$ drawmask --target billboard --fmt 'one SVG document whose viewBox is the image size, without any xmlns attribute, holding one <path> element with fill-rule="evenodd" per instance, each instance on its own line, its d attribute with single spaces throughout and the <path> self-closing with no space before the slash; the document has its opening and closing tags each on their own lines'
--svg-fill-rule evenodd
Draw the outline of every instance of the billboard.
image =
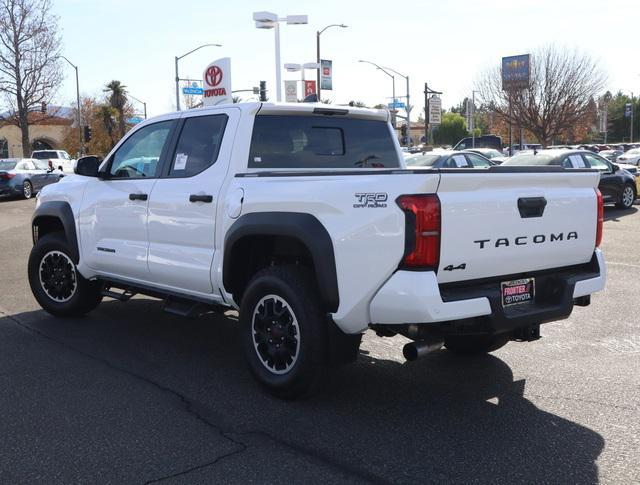
<svg viewBox="0 0 640 485">
<path fill-rule="evenodd" d="M 321 63 L 321 90 L 332 90 L 332 60 L 321 60 L 320 65 Z"/>
<path fill-rule="evenodd" d="M 529 53 L 524 55 L 521 55 L 505 57 L 502 58 L 502 66 L 501 70 L 502 76 L 502 89 L 507 91 L 512 90 L 521 90 L 529 88 L 530 78 L 530 57 Z"/>
<path fill-rule="evenodd" d="M 216 60 L 207 66 L 203 73 L 203 106 L 210 106 L 225 103 L 232 103 L 231 73 L 230 70 L 230 58 L 227 57 Z"/>
<path fill-rule="evenodd" d="M 297 87 L 297 81 L 291 80 L 284 81 L 285 93 L 285 102 L 297 102 L 298 98 Z"/>
<path fill-rule="evenodd" d="M 441 99 L 434 95 L 429 99 L 428 116 L 429 120 L 428 121 L 429 124 L 437 125 L 441 124 Z"/>
</svg>

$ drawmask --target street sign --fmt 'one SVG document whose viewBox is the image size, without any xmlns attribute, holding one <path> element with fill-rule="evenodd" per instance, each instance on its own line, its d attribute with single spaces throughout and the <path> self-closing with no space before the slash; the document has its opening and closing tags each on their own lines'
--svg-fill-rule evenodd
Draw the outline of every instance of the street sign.
<svg viewBox="0 0 640 485">
<path fill-rule="evenodd" d="M 136 116 L 135 116 L 127 119 L 126 122 L 130 124 L 138 124 L 144 121 L 144 119 L 140 117 Z"/>
<path fill-rule="evenodd" d="M 601 133 L 605 133 L 608 131 L 607 127 L 608 123 L 608 113 L 606 108 L 599 111 L 599 132 Z"/>
<path fill-rule="evenodd" d="M 632 105 L 631 103 L 627 103 L 625 104 L 624 113 L 624 117 L 630 117 L 632 113 Z"/>
<path fill-rule="evenodd" d="M 441 109 L 442 111 L 441 99 L 434 95 L 429 99 L 428 113 L 429 111 L 429 124 L 433 125 L 437 125 L 441 124 Z"/>
<path fill-rule="evenodd" d="M 394 102 L 388 103 L 388 108 L 393 109 L 406 109 L 406 104 L 403 102 L 396 100 L 392 101 Z"/>
<path fill-rule="evenodd" d="M 316 81 L 314 80 L 305 80 L 304 83 L 304 98 L 305 98 L 310 95 L 316 93 Z"/>
<path fill-rule="evenodd" d="M 529 53 L 524 55 L 521 55 L 505 57 L 502 58 L 502 89 L 507 91 L 512 90 L 517 90 L 528 89 L 530 82 L 530 57 Z"/>
<path fill-rule="evenodd" d="M 321 63 L 321 90 L 332 90 L 332 60 L 321 60 L 320 65 Z"/>
<path fill-rule="evenodd" d="M 199 87 L 183 87 L 182 90 L 183 94 L 188 95 L 203 95 L 204 91 L 204 89 Z"/>
<path fill-rule="evenodd" d="M 210 106 L 225 103 L 232 103 L 231 71 L 230 66 L 230 58 L 228 57 L 216 60 L 207 66 L 203 73 L 203 106 Z"/>
<path fill-rule="evenodd" d="M 284 81 L 285 87 L 285 102 L 297 102 L 298 98 L 297 91 L 297 81 L 289 80 Z"/>
</svg>

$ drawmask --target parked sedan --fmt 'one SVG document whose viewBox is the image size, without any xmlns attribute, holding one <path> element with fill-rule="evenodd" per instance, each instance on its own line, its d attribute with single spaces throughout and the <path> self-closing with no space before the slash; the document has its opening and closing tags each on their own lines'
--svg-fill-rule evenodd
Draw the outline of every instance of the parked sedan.
<svg viewBox="0 0 640 485">
<path fill-rule="evenodd" d="M 408 168 L 426 169 L 445 168 L 487 168 L 495 164 L 488 159 L 476 153 L 455 151 L 434 151 L 415 155 L 405 158 L 405 162 Z"/>
<path fill-rule="evenodd" d="M 617 161 L 632 165 L 640 165 L 640 148 L 633 148 L 618 157 Z"/>
<path fill-rule="evenodd" d="M 46 161 L 31 159 L 24 159 L 12 158 L 12 159 L 0 159 L 0 196 L 20 195 L 27 199 L 31 198 L 35 193 L 39 191 L 45 186 L 59 181 L 64 175 L 61 171 L 51 168 Z"/>
<path fill-rule="evenodd" d="M 571 169 L 590 168 L 599 170 L 601 174 L 599 188 L 605 203 L 615 203 L 617 207 L 627 209 L 631 207 L 638 194 L 635 176 L 617 165 L 596 154 L 586 150 L 546 150 L 532 154 L 519 154 L 504 162 L 503 166 L 520 165 L 538 165 L 559 166 Z"/>
</svg>

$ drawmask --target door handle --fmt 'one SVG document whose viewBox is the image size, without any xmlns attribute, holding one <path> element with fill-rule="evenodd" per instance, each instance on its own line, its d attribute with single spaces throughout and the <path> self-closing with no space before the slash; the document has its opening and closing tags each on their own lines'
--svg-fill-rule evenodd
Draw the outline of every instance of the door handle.
<svg viewBox="0 0 640 485">
<path fill-rule="evenodd" d="M 203 195 L 191 194 L 189 197 L 189 201 L 194 203 L 197 202 L 212 203 L 213 199 L 213 195 Z"/>
<path fill-rule="evenodd" d="M 522 219 L 523 218 L 529 218 L 542 217 L 545 208 L 547 204 L 546 198 L 542 197 L 524 197 L 518 199 L 518 208 Z"/>
<path fill-rule="evenodd" d="M 148 199 L 148 195 L 146 194 L 138 193 L 140 194 L 133 193 L 131 194 L 129 194 L 129 199 L 133 201 L 136 200 L 146 201 Z"/>
</svg>

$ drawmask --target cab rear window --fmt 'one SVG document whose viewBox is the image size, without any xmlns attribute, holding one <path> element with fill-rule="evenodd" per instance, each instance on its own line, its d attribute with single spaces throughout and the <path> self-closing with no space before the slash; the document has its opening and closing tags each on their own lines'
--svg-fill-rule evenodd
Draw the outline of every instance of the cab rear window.
<svg viewBox="0 0 640 485">
<path fill-rule="evenodd" d="M 337 118 L 325 116 L 260 115 L 255 118 L 248 163 L 249 168 L 287 169 L 328 168 L 356 169 L 361 168 L 398 168 L 400 164 L 391 133 L 386 122 L 382 121 L 347 118 Z"/>
</svg>

